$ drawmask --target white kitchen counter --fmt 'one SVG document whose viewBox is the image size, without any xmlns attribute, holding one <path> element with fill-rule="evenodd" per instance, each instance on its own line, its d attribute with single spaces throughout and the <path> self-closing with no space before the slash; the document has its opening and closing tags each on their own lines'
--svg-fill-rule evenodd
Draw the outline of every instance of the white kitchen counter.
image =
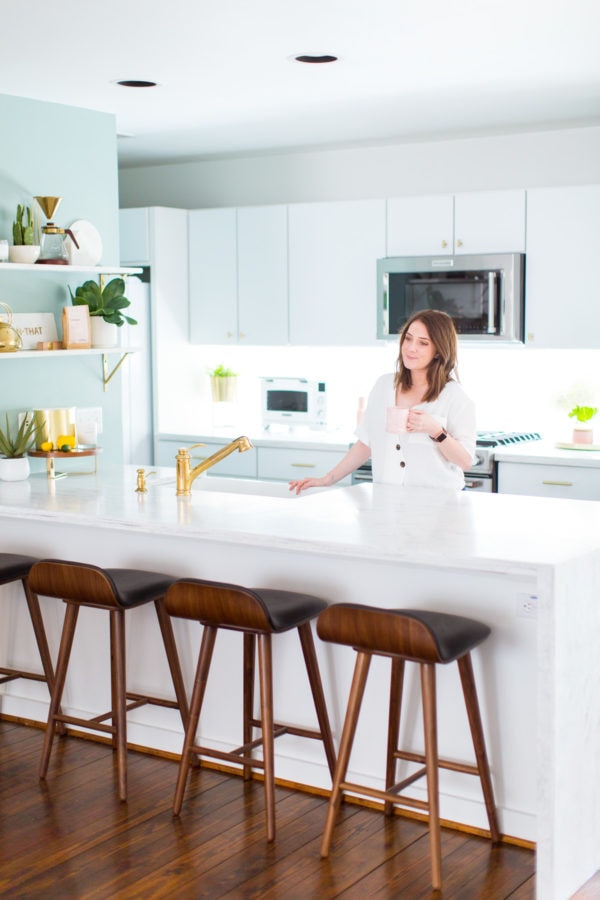
<svg viewBox="0 0 600 900">
<path fill-rule="evenodd" d="M 294 497 L 283 484 L 211 477 L 196 480 L 191 498 L 176 498 L 173 468 L 148 478 L 149 493 L 136 495 L 135 466 L 53 481 L 37 475 L 19 483 L 0 483 L 0 532 L 3 550 L 87 561 L 106 566 L 131 566 L 243 584 L 308 591 L 330 599 L 379 605 L 435 608 L 483 619 L 491 625 L 493 635 L 473 654 L 502 832 L 537 843 L 537 895 L 544 900 L 564 900 L 600 867 L 600 603 L 600 504 L 461 492 L 412 491 L 388 486 L 364 484 Z M 219 637 L 201 723 L 202 737 L 226 748 L 239 744 L 240 652 L 235 633 Z M 94 714 L 105 709 L 109 666 L 107 647 L 96 647 L 107 626 L 98 610 L 84 610 L 80 618 L 84 653 L 76 656 L 65 696 L 65 706 Z M 365 718 L 352 757 L 350 779 L 381 785 L 389 670 L 377 660 L 368 686 Z M 136 631 L 128 630 L 129 676 L 133 686 L 164 694 L 170 681 L 151 609 L 134 610 Z M 314 722 L 295 634 L 285 634 L 275 640 L 276 691 L 276 718 Z M 444 756 L 473 759 L 455 666 L 447 666 L 438 673 L 440 744 Z M 276 775 L 298 783 L 328 788 L 330 782 L 321 748 L 313 743 L 287 737 L 276 743 Z M 318 649 L 335 736 L 339 738 L 354 657 L 350 649 L 319 644 Z M 486 818 L 476 780 L 445 771 L 441 777 L 442 817 L 485 829 Z M 1 588 L 9 602 L 0 604 L 2 658 L 31 660 L 37 657 L 18 586 Z M 181 751 L 181 725 L 173 711 L 144 708 L 132 713 L 131 742 L 172 752 Z M 43 684 L 16 682 L 4 686 L 0 709 L 7 714 L 44 720 L 48 702 Z M 199 642 L 200 627 L 179 621 L 176 630 L 185 676 L 191 684 Z M 408 744 L 421 744 L 415 680 L 410 679 L 406 704 Z M 42 598 L 51 649 L 55 657 L 62 618 L 62 603 Z"/>
<path fill-rule="evenodd" d="M 494 457 L 497 462 L 520 462 L 534 464 L 545 464 L 600 468 L 600 450 L 572 449 L 558 448 L 555 443 L 544 441 L 534 441 L 505 446 L 494 450 Z"/>
</svg>

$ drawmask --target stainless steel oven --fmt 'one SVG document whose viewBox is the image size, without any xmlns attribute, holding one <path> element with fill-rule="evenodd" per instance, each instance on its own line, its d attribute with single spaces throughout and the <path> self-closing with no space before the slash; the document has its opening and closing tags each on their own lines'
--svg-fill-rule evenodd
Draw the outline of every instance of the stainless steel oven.
<svg viewBox="0 0 600 900">
<path fill-rule="evenodd" d="M 477 436 L 475 460 L 472 469 L 465 473 L 465 486 L 468 491 L 491 492 L 497 492 L 497 486 L 496 465 L 494 455 L 494 449 L 498 447 L 516 443 L 541 439 L 541 435 L 536 432 L 480 432 Z M 353 473 L 352 480 L 353 484 L 372 481 L 372 472 L 371 461 L 369 460 Z"/>
</svg>

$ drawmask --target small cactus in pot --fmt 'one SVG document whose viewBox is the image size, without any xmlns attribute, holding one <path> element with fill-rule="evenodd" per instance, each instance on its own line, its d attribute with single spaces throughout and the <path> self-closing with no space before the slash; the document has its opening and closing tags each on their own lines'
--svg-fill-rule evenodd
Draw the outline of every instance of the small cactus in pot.
<svg viewBox="0 0 600 900">
<path fill-rule="evenodd" d="M 13 244 L 9 249 L 9 258 L 11 262 L 28 264 L 36 262 L 40 252 L 40 248 L 39 244 L 35 243 L 35 235 L 36 231 L 30 206 L 18 204 L 17 209 L 16 216 L 12 226 Z"/>
<path fill-rule="evenodd" d="M 34 229 L 31 210 L 30 206 L 23 206 L 18 203 L 16 217 L 12 227 L 13 239 L 14 245 L 19 246 L 25 245 L 30 246 L 34 244 Z M 26 216 L 26 225 L 24 222 L 24 216 Z"/>
</svg>

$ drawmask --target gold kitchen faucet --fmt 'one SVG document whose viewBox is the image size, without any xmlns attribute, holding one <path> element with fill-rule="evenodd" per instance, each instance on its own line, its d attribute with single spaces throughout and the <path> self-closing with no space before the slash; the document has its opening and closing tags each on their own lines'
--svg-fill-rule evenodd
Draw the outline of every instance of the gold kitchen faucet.
<svg viewBox="0 0 600 900">
<path fill-rule="evenodd" d="M 189 448 L 180 448 L 176 456 L 176 496 L 182 496 L 190 495 L 192 483 L 200 474 L 218 463 L 236 450 L 244 452 L 253 448 L 253 444 L 247 436 L 240 436 L 192 468 L 190 450 L 204 445 L 200 443 L 193 445 Z"/>
</svg>

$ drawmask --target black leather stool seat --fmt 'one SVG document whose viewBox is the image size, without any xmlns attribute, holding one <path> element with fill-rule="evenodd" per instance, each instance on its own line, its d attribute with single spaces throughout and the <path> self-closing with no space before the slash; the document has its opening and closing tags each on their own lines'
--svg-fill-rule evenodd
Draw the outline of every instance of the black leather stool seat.
<svg viewBox="0 0 600 900">
<path fill-rule="evenodd" d="M 38 561 L 29 582 L 38 585 L 40 594 L 42 584 L 46 596 L 53 596 L 85 605 L 129 608 L 141 605 L 163 597 L 167 589 L 176 579 L 165 574 L 132 569 L 114 568 L 103 569 L 94 565 L 50 559 Z"/>
<path fill-rule="evenodd" d="M 480 644 L 490 635 L 491 629 L 481 622 L 456 615 L 425 610 L 405 609 L 384 609 L 355 604 L 332 605 L 318 621 L 318 635 L 324 640 L 348 645 L 381 655 L 400 655 L 408 659 L 420 661 L 424 660 L 444 664 L 454 661 Z"/>
<path fill-rule="evenodd" d="M 67 605 L 61 639 L 54 689 L 52 693 L 48 721 L 40 766 L 40 779 L 46 777 L 56 726 L 70 724 L 110 734 L 117 753 L 119 796 L 123 801 L 127 795 L 127 765 L 126 715 L 129 710 L 147 704 L 179 709 L 185 729 L 188 718 L 188 704 L 171 621 L 164 608 L 164 595 L 175 578 L 166 574 L 126 568 L 101 568 L 94 565 L 58 559 L 45 559 L 33 564 L 28 581 L 38 593 L 62 599 Z M 107 610 L 110 618 L 111 689 L 112 709 L 107 713 L 88 720 L 60 713 L 60 704 L 79 612 L 81 605 Z M 177 700 L 164 699 L 126 691 L 125 622 L 126 611 L 148 603 L 154 603 Z"/>
<path fill-rule="evenodd" d="M 292 629 L 312 620 L 327 607 L 327 602 L 315 596 L 297 592 L 266 588 L 247 588 L 232 584 L 198 579 L 180 579 L 177 583 L 177 590 L 166 596 L 166 609 L 170 614 L 212 624 L 218 627 L 279 633 Z M 236 599 L 230 605 L 223 602 L 227 591 Z M 246 598 L 244 605 L 239 604 L 240 597 Z M 171 606 L 176 606 L 177 612 L 171 612 Z"/>
<path fill-rule="evenodd" d="M 26 555 L 7 553 L 0 553 L 0 585 L 23 579 L 28 575 L 32 565 L 38 560 L 36 558 Z"/>
<path fill-rule="evenodd" d="M 238 585 L 197 579 L 180 579 L 168 589 L 165 599 L 165 608 L 169 615 L 197 621 L 204 625 L 203 633 L 176 789 L 173 809 L 175 816 L 180 812 L 189 769 L 195 756 L 205 756 L 242 765 L 245 780 L 251 779 L 252 768 L 263 768 L 268 841 L 274 840 L 275 834 L 274 776 L 274 738 L 287 733 L 322 741 L 331 774 L 335 767 L 335 753 L 310 623 L 328 604 L 320 598 L 303 593 L 267 588 L 249 589 Z M 200 714 L 217 634 L 221 628 L 243 632 L 243 665 L 244 679 L 243 702 L 243 745 L 235 750 L 227 752 L 196 744 L 196 738 Z M 297 727 L 273 722 L 273 685 L 271 636 L 297 628 L 319 724 L 318 730 Z M 260 699 L 260 719 L 254 718 L 255 657 L 258 644 Z M 254 749 L 261 746 L 263 750 L 262 759 L 252 756 Z M 260 728 L 261 736 L 254 740 L 253 731 Z"/>
<path fill-rule="evenodd" d="M 0 684 L 4 684 L 21 678 L 34 681 L 45 682 L 52 693 L 54 682 L 54 671 L 49 649 L 44 625 L 38 598 L 29 586 L 28 579 L 29 572 L 37 559 L 28 555 L 12 553 L 0 553 L 0 585 L 4 585 L 21 580 L 42 664 L 43 674 L 21 669 L 5 667 L 0 667 Z"/>
<path fill-rule="evenodd" d="M 438 769 L 443 768 L 478 776 L 481 783 L 492 840 L 500 840 L 490 772 L 471 660 L 471 651 L 492 633 L 487 625 L 472 619 L 436 611 L 409 609 L 385 609 L 363 605 L 342 603 L 330 606 L 319 615 L 316 631 L 322 640 L 353 647 L 357 652 L 354 674 L 347 708 L 321 850 L 323 858 L 328 855 L 338 809 L 345 792 L 371 797 L 383 801 L 386 814 L 391 814 L 395 804 L 423 810 L 428 813 L 431 850 L 432 883 L 434 890 L 441 890 L 441 844 Z M 391 673 L 386 764 L 385 791 L 345 781 L 372 655 L 391 657 Z M 458 667 L 477 762 L 476 766 L 443 759 L 438 756 L 435 669 L 437 664 L 447 664 L 456 661 Z M 416 662 L 420 667 L 425 753 L 407 751 L 398 747 L 405 662 Z M 427 801 L 405 794 L 407 788 L 423 776 L 427 781 Z M 396 781 L 397 760 L 423 767 L 408 774 L 400 781 Z"/>
</svg>

